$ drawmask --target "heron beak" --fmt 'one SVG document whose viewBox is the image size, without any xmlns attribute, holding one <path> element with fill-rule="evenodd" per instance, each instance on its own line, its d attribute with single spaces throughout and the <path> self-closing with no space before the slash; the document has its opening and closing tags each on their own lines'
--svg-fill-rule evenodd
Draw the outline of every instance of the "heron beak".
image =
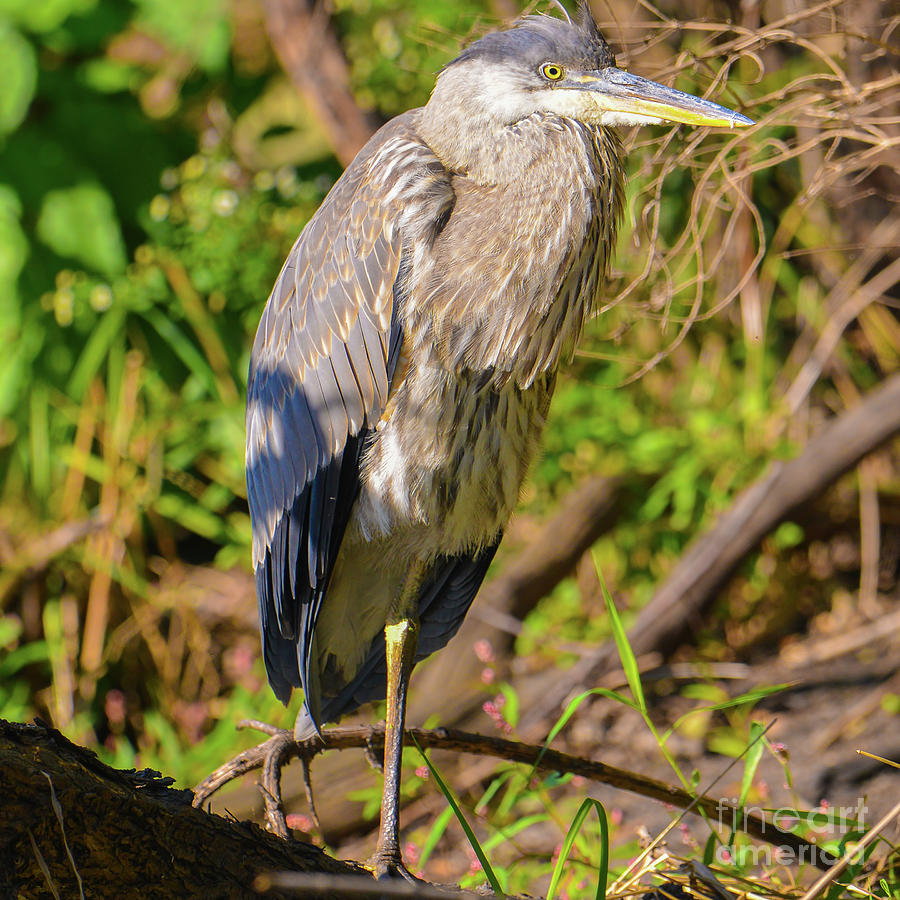
<svg viewBox="0 0 900 900">
<path fill-rule="evenodd" d="M 570 76 L 573 88 L 589 92 L 591 100 L 603 117 L 624 123 L 657 122 L 667 121 L 702 126 L 746 127 L 756 123 L 741 114 L 714 103 L 615 68 L 610 67 L 599 71 Z"/>
</svg>

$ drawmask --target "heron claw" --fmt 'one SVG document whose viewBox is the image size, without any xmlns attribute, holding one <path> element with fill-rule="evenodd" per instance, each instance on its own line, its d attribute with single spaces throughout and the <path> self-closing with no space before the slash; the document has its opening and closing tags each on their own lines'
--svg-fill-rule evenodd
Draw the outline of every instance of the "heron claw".
<svg viewBox="0 0 900 900">
<path fill-rule="evenodd" d="M 207 777 L 195 790 L 194 806 L 201 806 L 214 792 L 234 778 L 254 768 L 261 768 L 259 787 L 263 796 L 268 830 L 284 839 L 291 839 L 283 806 L 281 787 L 281 772 L 283 764 L 298 756 L 303 764 L 303 780 L 312 819 L 318 829 L 319 825 L 312 793 L 309 771 L 309 752 L 304 750 L 294 738 L 293 733 L 255 720 L 246 720 L 239 723 L 239 728 L 249 727 L 269 735 L 268 739 L 250 750 L 243 752 Z"/>
<path fill-rule="evenodd" d="M 383 852 L 385 853 L 376 852 L 369 865 L 373 872 L 375 879 L 379 881 L 389 879 L 400 878 L 411 884 L 420 884 L 425 883 L 411 873 L 400 857 L 399 853 Z"/>
</svg>

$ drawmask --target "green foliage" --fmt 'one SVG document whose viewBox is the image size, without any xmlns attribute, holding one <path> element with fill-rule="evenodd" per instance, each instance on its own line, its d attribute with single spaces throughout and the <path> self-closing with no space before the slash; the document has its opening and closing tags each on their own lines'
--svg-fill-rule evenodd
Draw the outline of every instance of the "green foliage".
<svg viewBox="0 0 900 900">
<path fill-rule="evenodd" d="M 14 131 L 23 120 L 32 100 L 37 80 L 37 65 L 35 53 L 32 47 L 23 36 L 9 25 L 0 20 L 0 82 L 5 86 L 0 95 L 0 136 Z"/>
<path fill-rule="evenodd" d="M 97 184 L 83 183 L 73 187 L 49 191 L 44 198 L 36 225 L 36 236 L 57 254 L 108 277 L 118 274 L 125 268 L 125 251 L 121 233 L 117 225 L 114 207 L 111 196 Z M 60 324 L 69 324 L 63 320 Z"/>
<path fill-rule="evenodd" d="M 396 115 L 413 106 L 421 106 L 427 101 L 437 73 L 459 50 L 461 36 L 486 30 L 484 22 L 495 22 L 494 16 L 486 13 L 486 4 L 473 0 L 449 4 L 436 4 L 421 0 L 339 0 L 335 4 L 337 21 L 350 65 L 355 94 L 362 105 L 378 109 L 386 118 Z"/>
</svg>

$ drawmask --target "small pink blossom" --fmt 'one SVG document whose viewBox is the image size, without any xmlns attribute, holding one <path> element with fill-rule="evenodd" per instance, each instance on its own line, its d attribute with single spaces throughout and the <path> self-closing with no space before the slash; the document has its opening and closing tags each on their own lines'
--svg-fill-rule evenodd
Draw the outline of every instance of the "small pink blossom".
<svg viewBox="0 0 900 900">
<path fill-rule="evenodd" d="M 473 644 L 473 649 L 479 661 L 485 664 L 492 664 L 495 660 L 494 650 L 489 640 L 483 639 L 479 639 Z"/>
<path fill-rule="evenodd" d="M 492 701 L 485 701 L 482 707 L 483 711 L 490 717 L 498 729 L 507 734 L 512 732 L 512 727 L 503 717 L 501 710 L 505 702 L 505 697 L 500 695 Z"/>
<path fill-rule="evenodd" d="M 314 823 L 310 817 L 304 814 L 291 813 L 286 816 L 286 823 L 290 829 L 308 833 L 312 831 L 314 827 Z"/>
</svg>

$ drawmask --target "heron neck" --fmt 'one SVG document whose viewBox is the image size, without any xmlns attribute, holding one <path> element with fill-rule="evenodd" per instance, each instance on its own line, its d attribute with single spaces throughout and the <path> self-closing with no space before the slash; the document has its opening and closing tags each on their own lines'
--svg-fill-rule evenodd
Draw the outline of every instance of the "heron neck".
<svg viewBox="0 0 900 900">
<path fill-rule="evenodd" d="M 456 110 L 449 113 L 436 114 L 426 105 L 418 129 L 421 136 L 449 171 L 464 175 L 481 185 L 497 185 L 512 184 L 519 180 L 523 172 L 532 166 L 540 154 L 538 148 L 516 140 L 516 125 L 502 125 L 489 119 L 478 122 Z"/>
<path fill-rule="evenodd" d="M 411 293 L 406 312 L 410 325 L 431 329 L 427 340 L 435 345 L 443 366 L 454 370 L 493 371 L 499 380 L 511 378 L 521 387 L 528 387 L 541 373 L 551 372 L 572 349 L 588 317 L 597 308 L 614 241 L 622 200 L 621 147 L 613 131 L 588 127 L 570 119 L 535 114 L 506 129 L 507 146 L 494 151 L 499 160 L 508 155 L 522 159 L 511 145 L 543 148 L 530 164 L 500 171 L 503 177 L 484 184 L 470 169 L 453 177 L 454 205 L 452 215 L 423 258 L 418 288 Z"/>
</svg>

